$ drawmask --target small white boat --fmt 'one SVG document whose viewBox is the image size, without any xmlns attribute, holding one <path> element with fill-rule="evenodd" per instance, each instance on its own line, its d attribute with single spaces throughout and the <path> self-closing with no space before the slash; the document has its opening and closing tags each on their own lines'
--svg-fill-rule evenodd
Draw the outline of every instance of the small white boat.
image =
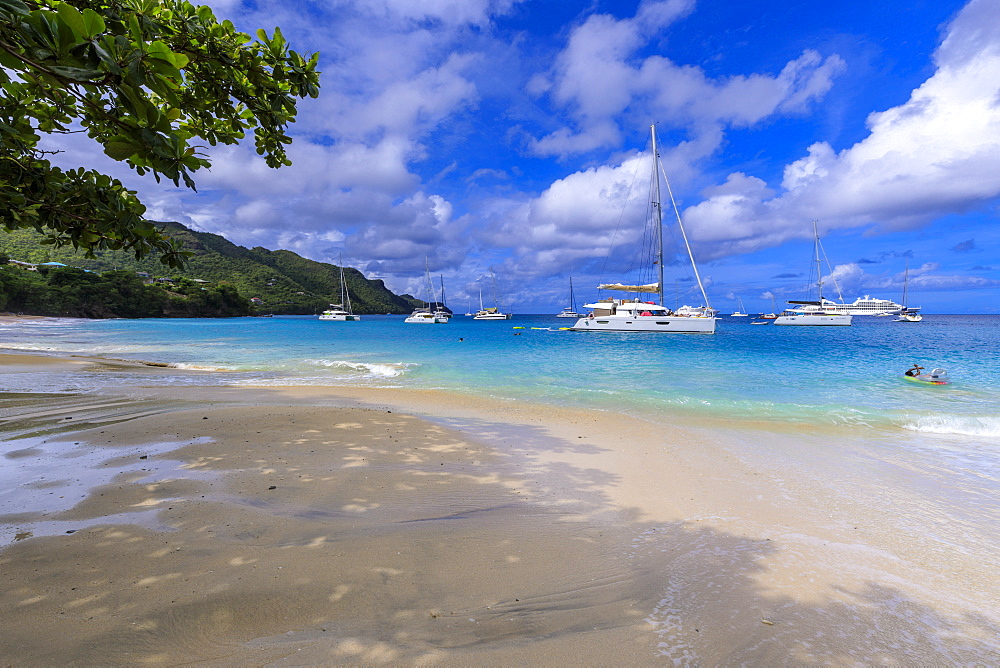
<svg viewBox="0 0 1000 668">
<path fill-rule="evenodd" d="M 438 308 L 438 304 L 437 297 L 434 292 L 433 284 L 431 280 L 427 258 L 425 258 L 425 270 L 427 290 L 429 299 L 425 302 L 426 306 L 414 310 L 404 321 L 405 323 L 416 324 L 445 324 L 449 322 L 450 314 Z"/>
<path fill-rule="evenodd" d="M 329 309 L 322 312 L 319 317 L 320 320 L 329 321 L 360 321 L 360 316 L 353 314 L 349 293 L 345 283 L 342 255 L 340 258 L 340 274 L 341 304 L 331 304 Z"/>
<path fill-rule="evenodd" d="M 738 305 L 738 309 L 734 312 L 729 315 L 732 317 L 748 317 L 748 313 L 746 312 L 743 304 L 741 298 L 737 297 Z"/>
<path fill-rule="evenodd" d="M 818 290 L 818 300 L 814 301 L 798 300 L 791 300 L 787 303 L 798 305 L 796 308 L 786 310 L 774 320 L 774 325 L 787 326 L 850 326 L 852 322 L 852 316 L 845 313 L 832 312 L 826 306 L 833 303 L 823 298 L 823 285 L 821 263 L 821 248 L 817 224 L 813 220 L 816 275 L 816 283 Z"/>
<path fill-rule="evenodd" d="M 449 322 L 449 318 L 439 311 L 431 311 L 428 309 L 416 309 L 404 321 L 405 323 L 430 324 L 443 324 Z"/>
<path fill-rule="evenodd" d="M 331 304 L 329 309 L 322 312 L 319 316 L 319 320 L 328 321 L 359 321 L 361 316 L 356 315 L 345 309 L 339 304 Z"/>
<path fill-rule="evenodd" d="M 898 317 L 894 319 L 894 322 L 919 322 L 923 320 L 922 316 L 919 312 L 919 307 L 907 307 L 908 295 L 908 260 L 904 276 L 904 282 L 902 302 L 903 306 L 898 312 Z"/>
<path fill-rule="evenodd" d="M 482 293 L 480 290 L 480 308 L 473 317 L 474 320 L 507 320 L 512 317 L 512 313 L 504 311 L 502 300 L 499 293 L 495 276 L 491 266 L 488 271 L 490 271 L 495 307 L 484 308 L 482 301 Z"/>
<path fill-rule="evenodd" d="M 580 318 L 584 315 L 577 312 L 572 282 L 572 278 L 570 276 L 569 283 L 569 306 L 563 308 L 561 312 L 556 315 L 556 317 L 565 318 Z"/>
</svg>

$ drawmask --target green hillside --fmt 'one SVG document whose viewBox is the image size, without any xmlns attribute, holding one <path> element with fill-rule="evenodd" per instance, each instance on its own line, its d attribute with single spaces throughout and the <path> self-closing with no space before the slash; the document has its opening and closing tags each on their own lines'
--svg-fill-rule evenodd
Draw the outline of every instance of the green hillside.
<svg viewBox="0 0 1000 668">
<path fill-rule="evenodd" d="M 182 242 L 184 249 L 193 252 L 184 271 L 168 269 L 153 256 L 138 260 L 124 251 L 98 251 L 96 259 L 88 259 L 70 247 L 58 249 L 41 243 L 42 236 L 30 230 L 0 232 L 0 252 L 13 260 L 35 263 L 56 262 L 100 273 L 115 270 L 147 273 L 153 278 L 196 279 L 233 287 L 245 298 L 259 298 L 263 302 L 255 307 L 257 313 L 294 314 L 315 314 L 340 301 L 340 267 L 313 261 L 286 250 L 272 251 L 259 247 L 249 249 L 235 244 L 218 235 L 193 231 L 178 223 L 161 223 L 166 234 Z M 408 295 L 398 296 L 387 289 L 381 280 L 368 280 L 357 269 L 345 268 L 345 280 L 354 312 L 364 314 L 391 313 L 409 313 L 417 301 Z"/>
</svg>

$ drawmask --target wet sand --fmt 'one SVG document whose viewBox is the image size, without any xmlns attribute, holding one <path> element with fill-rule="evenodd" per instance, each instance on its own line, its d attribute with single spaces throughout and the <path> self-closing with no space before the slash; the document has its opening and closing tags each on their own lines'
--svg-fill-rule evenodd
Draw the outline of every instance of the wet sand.
<svg viewBox="0 0 1000 668">
<path fill-rule="evenodd" d="M 110 388 L 98 395 L 0 394 L 3 488 L 0 492 L 0 654 L 5 665 L 132 664 L 664 665 L 794 664 L 869 665 L 988 663 L 997 650 L 996 616 L 989 606 L 991 583 L 955 579 L 892 550 L 893 535 L 878 527 L 876 508 L 837 507 L 850 520 L 832 526 L 824 498 L 802 505 L 806 491 L 728 455 L 715 430 L 671 429 L 610 414 L 491 401 L 431 391 L 313 388 L 131 388 L 127 397 Z M 91 364 L 112 364 L 155 375 L 159 368 L 121 362 L 0 355 L 0 374 L 29 372 L 32 364 L 63 365 L 67 374 L 83 372 Z"/>
</svg>

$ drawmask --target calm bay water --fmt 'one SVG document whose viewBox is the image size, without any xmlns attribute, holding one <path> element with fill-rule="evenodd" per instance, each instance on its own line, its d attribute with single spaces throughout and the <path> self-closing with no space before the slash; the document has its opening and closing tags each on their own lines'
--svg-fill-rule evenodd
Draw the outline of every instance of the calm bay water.
<svg viewBox="0 0 1000 668">
<path fill-rule="evenodd" d="M 362 385 L 424 388 L 653 415 L 667 412 L 679 418 L 748 421 L 793 425 L 861 426 L 878 431 L 904 430 L 1000 440 L 1000 377 L 996 356 L 1000 348 L 1000 316 L 928 316 L 920 323 L 895 323 L 886 318 L 855 317 L 855 326 L 826 328 L 754 326 L 745 318 L 721 318 L 716 336 L 559 332 L 574 321 L 546 316 L 521 316 L 509 321 L 478 321 L 458 315 L 447 325 L 423 326 L 403 323 L 401 316 L 367 316 L 355 323 L 322 322 L 313 317 L 212 319 L 102 320 L 54 319 L 5 325 L 0 331 L 0 347 L 14 350 L 87 355 L 171 363 L 180 367 L 217 370 L 212 375 L 179 373 L 155 378 L 101 372 L 73 382 L 99 385 L 128 383 L 274 385 Z M 904 381 L 900 374 L 914 362 L 927 368 L 946 367 L 954 381 L 946 387 L 920 386 Z M 64 377 L 38 372 L 22 379 L 15 391 L 89 390 L 87 386 L 71 386 Z"/>
</svg>

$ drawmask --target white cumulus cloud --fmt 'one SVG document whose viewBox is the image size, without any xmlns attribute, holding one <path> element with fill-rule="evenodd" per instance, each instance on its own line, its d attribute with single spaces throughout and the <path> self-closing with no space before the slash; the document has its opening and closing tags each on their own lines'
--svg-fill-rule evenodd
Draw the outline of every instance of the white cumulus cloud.
<svg viewBox="0 0 1000 668">
<path fill-rule="evenodd" d="M 956 16 L 935 56 L 936 70 L 903 104 L 868 116 L 868 137 L 838 152 L 825 141 L 810 145 L 807 155 L 786 166 L 780 188 L 771 190 L 760 180 L 744 174 L 731 175 L 725 187 L 707 192 L 705 201 L 686 210 L 685 218 L 697 239 L 714 241 L 716 255 L 761 249 L 811 234 L 810 220 L 819 219 L 824 229 L 873 227 L 881 231 L 913 229 L 943 215 L 968 211 L 1000 197 L 1000 4 L 986 0 L 973 0 Z"/>
</svg>

